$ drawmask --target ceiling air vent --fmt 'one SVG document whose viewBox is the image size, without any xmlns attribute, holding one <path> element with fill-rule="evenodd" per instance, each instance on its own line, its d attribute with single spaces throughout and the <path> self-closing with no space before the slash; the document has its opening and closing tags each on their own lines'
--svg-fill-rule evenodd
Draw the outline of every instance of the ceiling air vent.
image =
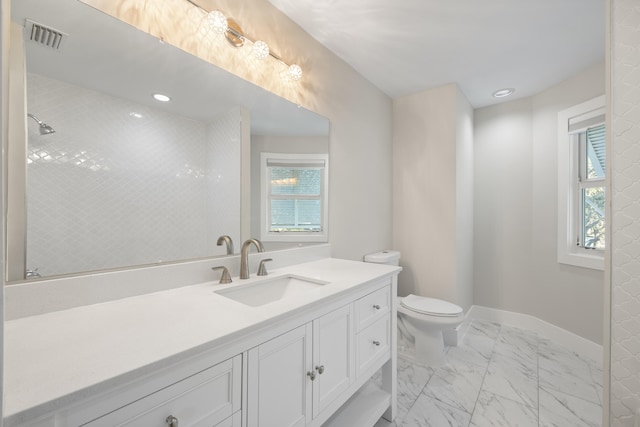
<svg viewBox="0 0 640 427">
<path fill-rule="evenodd" d="M 30 26 L 30 35 L 29 40 L 33 41 L 47 47 L 54 49 L 59 49 L 63 36 L 68 35 L 60 31 L 35 22 L 33 21 L 27 20 L 27 32 Z"/>
</svg>

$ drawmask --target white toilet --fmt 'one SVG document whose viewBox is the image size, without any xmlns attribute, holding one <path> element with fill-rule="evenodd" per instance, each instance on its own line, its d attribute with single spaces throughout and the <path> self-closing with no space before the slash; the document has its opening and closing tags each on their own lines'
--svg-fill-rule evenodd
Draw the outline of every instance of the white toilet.
<svg viewBox="0 0 640 427">
<path fill-rule="evenodd" d="M 415 354 L 406 353 L 399 349 L 400 354 L 419 363 L 434 367 L 442 366 L 446 364 L 444 345 L 443 331 L 455 329 L 464 319 L 464 314 L 461 307 L 443 300 L 414 295 L 398 298 L 397 308 L 398 316 L 398 326 L 402 335 L 407 339 L 415 343 Z M 365 262 L 370 262 L 394 265 L 399 265 L 400 253 L 396 251 L 387 250 L 365 256 Z"/>
</svg>

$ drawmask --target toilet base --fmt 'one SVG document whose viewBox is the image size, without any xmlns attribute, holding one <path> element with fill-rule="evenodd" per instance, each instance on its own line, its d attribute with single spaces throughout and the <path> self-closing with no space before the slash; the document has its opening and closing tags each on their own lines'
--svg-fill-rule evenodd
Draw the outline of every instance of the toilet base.
<svg viewBox="0 0 640 427">
<path fill-rule="evenodd" d="M 431 331 L 427 333 L 420 333 L 421 337 L 417 339 L 406 331 L 401 324 L 402 320 L 399 318 L 398 345 L 397 352 L 400 357 L 418 364 L 435 368 L 443 366 L 447 363 L 443 339 L 442 331 Z"/>
<path fill-rule="evenodd" d="M 415 347 L 416 350 L 415 355 L 416 359 L 429 366 L 434 367 L 440 367 L 446 365 L 446 358 L 442 331 L 438 330 L 434 331 L 422 331 L 419 336 L 414 337 Z"/>
</svg>

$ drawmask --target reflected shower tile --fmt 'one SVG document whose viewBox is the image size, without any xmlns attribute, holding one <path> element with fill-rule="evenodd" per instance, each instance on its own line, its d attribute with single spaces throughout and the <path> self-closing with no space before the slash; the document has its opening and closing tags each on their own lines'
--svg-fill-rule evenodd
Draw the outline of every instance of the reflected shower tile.
<svg viewBox="0 0 640 427">
<path fill-rule="evenodd" d="M 517 360 L 513 360 L 501 355 L 494 354 L 490 363 L 481 390 L 490 392 L 512 400 L 520 404 L 527 405 L 531 407 L 537 407 L 538 403 L 538 378 L 537 367 L 533 365 L 519 363 Z"/>
<path fill-rule="evenodd" d="M 539 423 L 540 427 L 600 427 L 601 423 L 602 411 L 601 406 L 599 405 L 556 390 L 543 388 L 541 386 L 540 390 Z"/>
<path fill-rule="evenodd" d="M 476 404 L 472 417 L 470 427 L 511 427 L 515 426 L 522 427 L 538 427 L 538 419 L 537 410 L 533 408 L 488 392 L 482 390 Z"/>
<path fill-rule="evenodd" d="M 470 414 L 473 410 L 482 382 L 486 369 L 478 367 L 472 364 L 465 364 L 459 363 L 454 365 L 452 364 L 436 370 L 422 393 L 439 401 L 464 411 Z"/>
<path fill-rule="evenodd" d="M 418 398 L 415 404 L 402 422 L 397 425 L 400 427 L 467 427 L 471 416 L 465 412 L 436 400 L 431 397 L 421 394 Z"/>
</svg>

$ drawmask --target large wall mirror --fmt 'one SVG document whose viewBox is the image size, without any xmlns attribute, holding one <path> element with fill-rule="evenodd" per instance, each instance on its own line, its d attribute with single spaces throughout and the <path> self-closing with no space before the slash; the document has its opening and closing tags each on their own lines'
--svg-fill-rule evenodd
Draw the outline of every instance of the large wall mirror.
<svg viewBox="0 0 640 427">
<path fill-rule="evenodd" d="M 9 240 L 7 266 L 8 282 L 126 267 L 226 255 L 226 246 L 217 246 L 219 236 L 230 235 L 239 250 L 240 239 L 259 236 L 259 172 L 255 159 L 260 151 L 328 154 L 328 120 L 75 0 L 13 0 L 12 22 L 24 28 L 26 104 L 12 110 L 11 123 L 27 127 L 23 139 L 11 138 L 10 147 L 8 220 Z M 63 33 L 59 45 L 54 37 L 39 37 L 50 29 Z M 169 95 L 169 102 L 155 101 L 153 94 Z M 269 247 L 282 248 L 283 242 Z M 12 34 L 12 50 L 16 44 Z"/>
</svg>

